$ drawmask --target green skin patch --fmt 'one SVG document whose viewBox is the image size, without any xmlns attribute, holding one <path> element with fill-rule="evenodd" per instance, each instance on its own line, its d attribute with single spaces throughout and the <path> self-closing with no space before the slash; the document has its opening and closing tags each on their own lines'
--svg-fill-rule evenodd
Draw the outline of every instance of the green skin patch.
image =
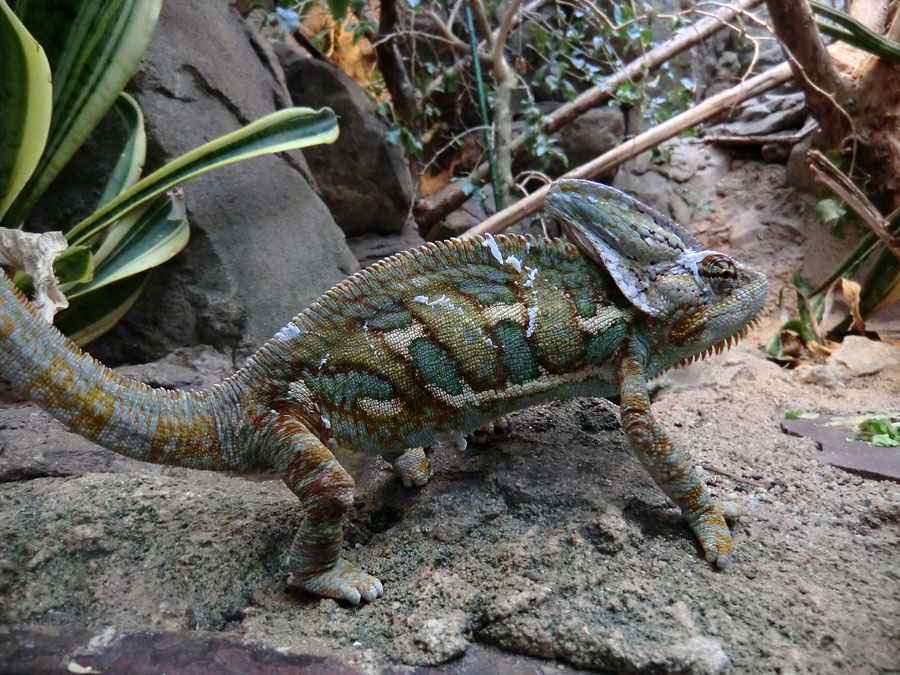
<svg viewBox="0 0 900 675">
<path fill-rule="evenodd" d="M 376 268 L 357 284 L 337 289 L 318 302 L 324 311 L 297 319 L 302 330 L 279 346 L 290 351 L 291 371 L 302 373 L 305 395 L 291 399 L 292 408 L 304 411 L 304 421 L 322 440 L 365 452 L 390 455 L 418 445 L 429 445 L 443 433 L 470 431 L 503 414 L 547 400 L 572 395 L 612 395 L 615 365 L 608 359 L 625 341 L 632 313 L 608 300 L 609 278 L 602 269 L 562 241 L 540 243 L 526 237 L 496 237 L 491 248 L 474 239 L 460 241 L 442 257 L 439 253 L 409 261 L 405 275 L 397 275 L 396 265 L 388 279 Z M 394 408 L 380 407 L 367 400 L 395 401 Z"/>
</svg>

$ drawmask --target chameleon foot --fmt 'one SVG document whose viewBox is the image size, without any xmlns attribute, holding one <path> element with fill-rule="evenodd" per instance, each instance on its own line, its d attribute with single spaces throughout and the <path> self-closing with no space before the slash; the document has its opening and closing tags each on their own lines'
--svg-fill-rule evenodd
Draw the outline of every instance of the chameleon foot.
<svg viewBox="0 0 900 675">
<path fill-rule="evenodd" d="M 422 447 L 415 447 L 407 450 L 390 461 L 394 470 L 401 479 L 405 487 L 422 486 L 427 483 L 429 476 L 429 467 L 427 458 Z"/>
<path fill-rule="evenodd" d="M 725 520 L 735 520 L 739 515 L 739 508 L 731 502 L 713 502 L 708 510 L 692 515 L 687 515 L 688 523 L 701 544 L 707 561 L 715 563 L 718 568 L 725 569 L 730 563 L 733 544 L 731 535 Z"/>
<path fill-rule="evenodd" d="M 332 567 L 324 571 L 293 582 L 305 590 L 317 595 L 348 601 L 357 606 L 362 601 L 371 602 L 383 595 L 383 587 L 380 581 L 342 558 L 338 558 Z"/>
<path fill-rule="evenodd" d="M 473 432 L 469 436 L 473 443 L 481 445 L 486 444 L 496 437 L 506 436 L 509 432 L 511 426 L 508 416 L 502 416 L 485 424 Z"/>
</svg>

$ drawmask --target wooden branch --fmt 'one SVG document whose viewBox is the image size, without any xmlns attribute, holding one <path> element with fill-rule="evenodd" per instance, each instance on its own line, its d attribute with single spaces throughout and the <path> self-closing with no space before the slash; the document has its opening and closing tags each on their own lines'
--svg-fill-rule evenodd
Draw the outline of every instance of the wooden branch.
<svg viewBox="0 0 900 675">
<path fill-rule="evenodd" d="M 644 76 L 681 52 L 693 46 L 722 29 L 739 14 L 761 4 L 763 0 L 741 0 L 736 7 L 725 6 L 715 16 L 703 20 L 682 30 L 672 38 L 656 47 L 607 78 L 601 86 L 588 89 L 572 101 L 562 106 L 545 118 L 539 130 L 544 133 L 552 133 L 591 109 L 612 100 L 617 88 L 623 83 L 640 81 Z M 415 217 L 420 226 L 427 227 L 443 219 L 449 213 L 466 201 L 468 196 L 461 181 L 456 181 L 429 197 L 416 200 L 414 207 Z M 521 135 L 512 140 L 511 147 L 512 156 L 518 156 L 524 150 L 526 135 Z M 484 182 L 489 170 L 483 165 L 471 172 L 468 182 Z"/>
<path fill-rule="evenodd" d="M 496 88 L 494 103 L 494 149 L 497 177 L 497 187 L 500 191 L 499 200 L 494 200 L 502 207 L 509 203 L 512 196 L 514 181 L 512 171 L 512 94 L 515 83 L 515 75 L 506 60 L 504 53 L 505 45 L 515 16 L 521 4 L 521 0 L 512 0 L 503 17 L 495 39 L 492 57 L 493 65 L 492 70 Z"/>
<path fill-rule="evenodd" d="M 465 68 L 467 68 L 472 60 L 467 57 L 460 60 L 456 63 L 448 68 L 444 72 L 429 83 L 424 93 L 424 99 L 427 100 L 442 86 L 445 79 L 448 75 L 455 75 Z M 513 28 L 522 20 L 518 17 L 526 16 L 531 13 L 536 11 L 550 0 L 535 0 L 523 8 L 522 12 L 514 19 Z M 482 40 L 478 45 L 479 50 L 484 46 L 488 46 L 488 41 Z M 457 8 L 456 5 L 451 13 L 451 20 L 455 13 Z M 492 34 L 492 40 L 496 39 L 497 31 Z"/>
<path fill-rule="evenodd" d="M 889 230 L 890 223 L 882 215 L 876 207 L 849 178 L 836 167 L 818 150 L 809 150 L 806 155 L 817 180 L 828 188 L 844 201 L 844 203 L 856 212 L 889 251 L 900 261 L 900 239 Z"/>
<path fill-rule="evenodd" d="M 775 32 L 790 63 L 797 81 L 803 88 L 810 111 L 819 123 L 828 145 L 835 147 L 841 144 L 848 130 L 848 121 L 840 106 L 850 88 L 849 80 L 837 70 L 831 56 L 825 46 L 816 24 L 815 17 L 807 0 L 766 0 Z"/>
<path fill-rule="evenodd" d="M 374 49 L 378 66 L 390 95 L 395 115 L 400 119 L 408 123 L 416 106 L 412 92 L 413 88 L 407 77 L 397 50 L 392 40 L 384 39 L 395 30 L 398 17 L 396 5 L 396 0 L 381 0 L 378 33 Z"/>
<path fill-rule="evenodd" d="M 484 38 L 487 42 L 489 50 L 493 51 L 493 45 L 495 37 L 483 3 L 479 0 L 467 0 L 467 4 L 470 6 L 478 21 L 479 26 L 484 34 Z"/>
<path fill-rule="evenodd" d="M 790 80 L 792 76 L 791 68 L 786 62 L 737 86 L 713 96 L 694 107 L 654 127 L 612 150 L 565 174 L 563 178 L 593 178 L 607 172 L 643 152 L 713 116 L 742 102 Z M 489 232 L 496 233 L 541 209 L 549 186 L 545 186 L 508 208 L 490 217 L 477 226 L 465 232 L 462 236 L 472 236 Z"/>
</svg>

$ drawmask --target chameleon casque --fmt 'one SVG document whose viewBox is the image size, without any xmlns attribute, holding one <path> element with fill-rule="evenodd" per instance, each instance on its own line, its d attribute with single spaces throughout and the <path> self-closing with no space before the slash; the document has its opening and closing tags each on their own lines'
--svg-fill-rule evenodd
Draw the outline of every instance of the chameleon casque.
<svg viewBox="0 0 900 675">
<path fill-rule="evenodd" d="M 680 507 L 709 560 L 721 567 L 728 563 L 733 543 L 724 518 L 738 515 L 734 504 L 714 500 L 696 474 L 690 456 L 675 447 L 651 414 L 646 380 L 671 367 L 730 345 L 748 332 L 768 293 L 765 276 L 721 253 L 705 250 L 685 228 L 617 190 L 581 179 L 555 182 L 546 196 L 546 212 L 560 221 L 571 242 L 522 236 L 476 237 L 437 242 L 387 258 L 341 282 L 279 331 L 237 373 L 219 385 L 198 392 L 159 390 L 125 378 L 94 360 L 43 320 L 7 279 L 0 286 L 0 374 L 73 430 L 117 453 L 153 463 L 235 472 L 276 471 L 300 501 L 305 517 L 290 547 L 287 567 L 297 584 L 314 593 L 357 603 L 383 595 L 380 581 L 342 558 L 342 517 L 353 502 L 354 481 L 331 453 L 338 446 L 387 457 L 406 485 L 424 485 L 429 475 L 423 448 L 442 438 L 470 432 L 503 414 L 553 399 L 575 396 L 620 396 L 622 427 L 634 451 L 662 490 Z"/>
</svg>

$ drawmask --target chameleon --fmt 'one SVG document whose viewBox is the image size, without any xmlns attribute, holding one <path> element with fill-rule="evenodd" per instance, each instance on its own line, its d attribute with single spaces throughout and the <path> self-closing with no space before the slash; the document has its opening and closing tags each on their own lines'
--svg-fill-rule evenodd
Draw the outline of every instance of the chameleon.
<svg viewBox="0 0 900 675">
<path fill-rule="evenodd" d="M 342 557 L 342 520 L 353 503 L 354 480 L 333 455 L 339 446 L 385 457 L 406 485 L 423 485 L 430 477 L 425 448 L 442 439 L 458 438 L 514 411 L 554 399 L 581 396 L 619 397 L 622 428 L 636 455 L 660 488 L 681 510 L 710 562 L 725 568 L 732 556 L 732 539 L 726 520 L 739 515 L 735 504 L 714 499 L 699 479 L 689 455 L 675 446 L 651 413 L 647 380 L 667 369 L 723 349 L 748 334 L 769 290 L 765 276 L 719 252 L 706 250 L 684 227 L 616 189 L 585 180 L 560 180 L 552 185 L 545 198 L 546 214 L 560 222 L 568 240 L 517 235 L 477 236 L 432 243 L 389 257 L 342 281 L 278 331 L 234 375 L 219 384 L 200 391 L 165 390 L 130 380 L 94 360 L 41 317 L 5 275 L 0 287 L 0 375 L 74 431 L 115 452 L 146 462 L 236 473 L 276 472 L 299 500 L 304 516 L 290 545 L 286 565 L 290 582 L 312 593 L 357 604 L 383 596 L 382 582 Z"/>
</svg>

